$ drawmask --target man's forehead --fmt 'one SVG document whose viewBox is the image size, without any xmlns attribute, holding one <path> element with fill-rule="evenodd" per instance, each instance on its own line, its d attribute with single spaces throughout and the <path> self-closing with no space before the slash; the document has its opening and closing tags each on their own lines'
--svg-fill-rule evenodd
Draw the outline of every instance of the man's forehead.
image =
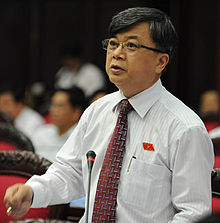
<svg viewBox="0 0 220 223">
<path fill-rule="evenodd" d="M 9 91 L 8 91 L 1 93 L 0 96 L 6 98 L 14 99 L 14 98 L 13 94 Z"/>
<path fill-rule="evenodd" d="M 116 34 L 114 37 L 118 39 L 120 38 L 129 39 L 142 39 L 147 37 L 148 35 L 150 38 L 150 24 L 146 22 L 142 22 L 135 25 Z"/>
</svg>

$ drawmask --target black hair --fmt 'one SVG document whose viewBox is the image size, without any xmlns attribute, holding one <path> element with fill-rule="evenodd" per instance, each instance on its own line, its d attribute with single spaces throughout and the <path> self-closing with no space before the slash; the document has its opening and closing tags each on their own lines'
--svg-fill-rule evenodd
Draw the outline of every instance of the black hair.
<svg viewBox="0 0 220 223">
<path fill-rule="evenodd" d="M 13 97 L 16 102 L 24 102 L 25 96 L 25 89 L 21 87 L 16 87 L 12 84 L 8 83 L 4 83 L 0 85 L 0 93 L 1 95 L 6 93 L 10 93 Z"/>
<path fill-rule="evenodd" d="M 83 59 L 84 51 L 83 46 L 80 44 L 76 45 L 71 43 L 66 43 L 68 44 L 63 45 L 60 50 L 60 56 L 61 58 L 68 57 L 78 58 Z"/>
<path fill-rule="evenodd" d="M 53 96 L 56 92 L 61 92 L 59 91 L 66 93 L 69 97 L 69 101 L 70 103 L 73 107 L 78 106 L 82 108 L 83 111 L 87 106 L 87 102 L 86 97 L 82 89 L 78 87 L 75 86 L 69 89 L 65 89 L 61 88 L 57 89 L 53 92 Z"/>
<path fill-rule="evenodd" d="M 172 23 L 169 17 L 165 13 L 158 9 L 153 8 L 141 7 L 136 7 L 134 8 L 130 8 L 120 12 L 112 18 L 112 20 L 109 26 L 108 32 L 111 37 L 136 25 L 143 22 L 148 22 L 150 25 L 151 37 L 155 44 L 157 48 L 169 54 L 171 58 L 177 46 L 178 36 Z"/>
</svg>

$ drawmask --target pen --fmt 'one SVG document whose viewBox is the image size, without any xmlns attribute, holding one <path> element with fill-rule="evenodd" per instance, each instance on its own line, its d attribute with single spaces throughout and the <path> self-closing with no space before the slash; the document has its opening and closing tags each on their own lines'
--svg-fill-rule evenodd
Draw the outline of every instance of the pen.
<svg viewBox="0 0 220 223">
<path fill-rule="evenodd" d="M 132 159 L 136 159 L 136 157 L 134 156 L 132 156 L 129 163 L 128 167 L 127 172 L 129 172 L 132 161 Z"/>
<path fill-rule="evenodd" d="M 7 214 L 9 214 L 11 212 L 12 208 L 10 205 L 7 210 Z"/>
</svg>

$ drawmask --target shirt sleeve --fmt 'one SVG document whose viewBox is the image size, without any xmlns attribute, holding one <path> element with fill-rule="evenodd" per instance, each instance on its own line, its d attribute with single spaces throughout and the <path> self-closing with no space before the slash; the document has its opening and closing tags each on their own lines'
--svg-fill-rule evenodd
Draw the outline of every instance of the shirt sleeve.
<svg viewBox="0 0 220 223">
<path fill-rule="evenodd" d="M 173 219 L 170 223 L 178 223 L 176 222 L 188 223 L 200 218 L 204 215 L 211 213 L 211 173 L 214 163 L 214 156 L 213 147 L 210 139 L 207 133 L 204 128 L 198 127 L 193 127 L 184 132 L 176 143 L 176 147 L 177 149 L 173 156 L 172 170 L 173 174 L 172 181 L 172 189 L 171 193 L 172 197 L 172 202 L 177 211 L 177 213 Z"/>
</svg>

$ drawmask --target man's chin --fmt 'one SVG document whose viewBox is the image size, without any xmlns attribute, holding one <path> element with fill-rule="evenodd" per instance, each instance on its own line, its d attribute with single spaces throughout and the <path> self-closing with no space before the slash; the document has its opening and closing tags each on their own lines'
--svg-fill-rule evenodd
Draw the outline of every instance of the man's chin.
<svg viewBox="0 0 220 223">
<path fill-rule="evenodd" d="M 114 74 L 110 74 L 109 76 L 109 80 L 114 84 L 116 85 L 120 83 L 122 80 L 121 75 Z"/>
</svg>

